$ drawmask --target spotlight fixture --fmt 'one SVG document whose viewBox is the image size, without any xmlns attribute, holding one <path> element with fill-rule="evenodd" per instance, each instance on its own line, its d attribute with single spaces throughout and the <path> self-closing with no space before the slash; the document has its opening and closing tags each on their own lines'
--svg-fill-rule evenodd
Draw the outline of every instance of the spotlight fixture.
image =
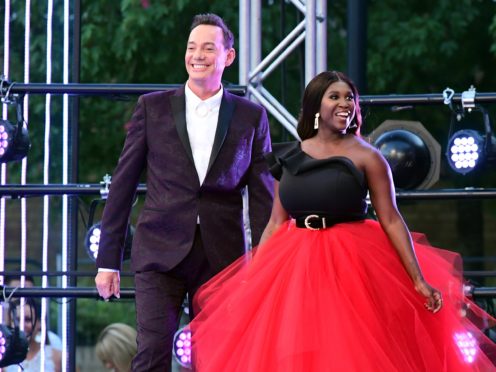
<svg viewBox="0 0 496 372">
<path fill-rule="evenodd" d="M 12 101 L 4 98 L 1 101 L 5 104 L 17 104 L 17 125 L 15 125 L 8 120 L 0 120 L 0 163 L 4 163 L 21 160 L 26 157 L 31 145 L 27 128 L 23 125 L 22 104 L 21 106 L 22 98 L 16 96 Z"/>
<path fill-rule="evenodd" d="M 85 238 L 85 246 L 88 254 L 91 259 L 95 261 L 98 255 L 99 246 L 101 231 L 101 223 L 93 224 L 88 231 Z"/>
<path fill-rule="evenodd" d="M 10 313 L 15 327 L 11 327 L 4 324 L 0 324 L 0 367 L 4 367 L 20 363 L 26 358 L 28 350 L 28 341 L 24 332 L 19 329 L 16 311 L 16 305 L 11 302 L 9 308 Z"/>
<path fill-rule="evenodd" d="M 28 350 L 28 342 L 24 332 L 20 330 L 17 326 L 14 328 L 1 324 L 0 327 L 0 367 L 4 367 L 21 363 L 26 357 Z"/>
<path fill-rule="evenodd" d="M 456 131 L 449 137 L 446 152 L 446 158 L 449 165 L 454 172 L 464 175 L 480 167 L 486 163 L 494 163 L 496 160 L 496 140 L 493 134 L 491 120 L 489 114 L 485 108 L 479 105 L 475 105 L 467 112 L 480 111 L 483 116 L 484 133 L 474 129 L 463 129 Z M 452 115 L 451 126 L 450 130 L 454 125 L 455 120 L 460 121 L 465 115 L 459 112 Z M 473 124 L 469 123 L 471 128 L 473 128 Z"/>
<path fill-rule="evenodd" d="M 88 255 L 91 260 L 96 261 L 98 254 L 100 241 L 101 229 L 101 222 L 91 225 L 86 234 L 84 244 Z M 134 227 L 128 224 L 124 247 L 123 260 L 129 260 L 131 253 L 132 242 L 134 234 Z"/>
<path fill-rule="evenodd" d="M 484 141 L 483 137 L 476 130 L 460 130 L 453 134 L 448 141 L 447 150 L 447 159 L 450 167 L 458 173 L 465 174 L 471 171 L 478 166 L 483 159 Z"/>
<path fill-rule="evenodd" d="M 98 254 L 99 246 L 100 242 L 101 228 L 101 222 L 93 223 L 96 209 L 98 205 L 105 201 L 102 199 L 96 199 L 91 202 L 89 211 L 88 222 L 89 228 L 87 232 L 84 240 L 84 244 L 86 251 L 88 255 L 91 260 L 96 261 Z M 124 245 L 123 260 L 129 259 L 131 255 L 132 242 L 134 234 L 135 229 L 132 225 L 128 224 L 127 227 Z M 108 191 L 108 184 L 105 185 Z M 103 192 L 102 195 L 103 198 Z"/>
<path fill-rule="evenodd" d="M 430 187 L 439 180 L 440 169 L 441 147 L 438 143 L 420 122 L 413 121 L 387 120 L 382 123 L 373 131 L 369 137 L 370 142 L 379 150 L 386 159 L 391 169 L 395 186 L 399 189 L 426 189 Z"/>
<path fill-rule="evenodd" d="M 174 336 L 173 349 L 173 354 L 177 362 L 182 366 L 186 368 L 191 368 L 191 330 L 186 326 L 177 331 Z"/>
<path fill-rule="evenodd" d="M 458 348 L 462 356 L 465 363 L 470 364 L 474 363 L 477 357 L 478 351 L 478 345 L 477 341 L 473 335 L 469 332 L 458 332 L 453 335 L 454 341 Z"/>
</svg>

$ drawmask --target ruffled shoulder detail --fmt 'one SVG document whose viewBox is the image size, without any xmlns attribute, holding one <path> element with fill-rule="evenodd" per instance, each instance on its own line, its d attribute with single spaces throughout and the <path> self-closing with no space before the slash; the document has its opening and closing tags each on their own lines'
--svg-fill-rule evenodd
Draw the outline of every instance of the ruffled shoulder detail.
<svg viewBox="0 0 496 372">
<path fill-rule="evenodd" d="M 265 158 L 269 166 L 269 170 L 275 179 L 280 180 L 282 173 L 282 165 L 286 159 L 300 152 L 300 147 L 299 142 L 295 141 L 292 142 L 276 143 L 272 145 L 272 152 L 265 154 Z"/>
<path fill-rule="evenodd" d="M 294 176 L 304 172 L 319 168 L 326 165 L 331 166 L 340 166 L 348 171 L 356 180 L 362 188 L 367 189 L 367 184 L 364 173 L 357 168 L 349 158 L 342 156 L 333 156 L 323 159 L 314 159 L 301 150 L 301 143 L 297 141 L 292 142 L 276 143 L 272 145 L 272 152 L 265 155 L 271 173 L 278 181 L 282 177 L 283 167 Z"/>
</svg>

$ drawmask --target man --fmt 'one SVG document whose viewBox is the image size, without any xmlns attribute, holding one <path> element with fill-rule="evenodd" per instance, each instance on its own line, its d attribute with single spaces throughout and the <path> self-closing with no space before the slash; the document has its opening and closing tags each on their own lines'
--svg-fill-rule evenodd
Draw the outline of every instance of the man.
<svg viewBox="0 0 496 372">
<path fill-rule="evenodd" d="M 192 299 L 197 289 L 212 276 L 243 254 L 245 246 L 242 200 L 242 189 L 248 185 L 252 241 L 256 245 L 269 218 L 272 201 L 272 179 L 262 156 L 271 150 L 267 116 L 263 108 L 243 98 L 237 97 L 223 89 L 221 80 L 224 68 L 232 64 L 235 57 L 232 34 L 221 18 L 213 14 L 202 14 L 195 17 L 192 23 L 185 56 L 185 63 L 189 78 L 183 87 L 174 91 L 152 93 L 140 97 L 131 121 L 123 150 L 113 176 L 111 188 L 102 219 L 102 232 L 97 265 L 99 271 L 95 279 L 99 294 L 106 299 L 113 295 L 119 298 L 119 277 L 126 227 L 140 174 L 145 170 L 147 174 L 147 196 L 135 230 L 131 259 L 135 278 L 138 342 L 138 352 L 133 362 L 133 371 L 162 371 L 170 369 L 173 336 L 179 325 L 180 309 L 186 294 Z"/>
</svg>

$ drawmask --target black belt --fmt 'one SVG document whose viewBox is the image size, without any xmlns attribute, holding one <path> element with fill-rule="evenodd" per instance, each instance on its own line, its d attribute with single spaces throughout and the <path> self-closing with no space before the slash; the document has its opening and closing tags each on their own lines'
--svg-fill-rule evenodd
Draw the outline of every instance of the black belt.
<svg viewBox="0 0 496 372">
<path fill-rule="evenodd" d="M 306 228 L 312 230 L 318 230 L 327 228 L 332 226 L 338 223 L 349 222 L 362 220 L 366 218 L 365 214 L 361 215 L 340 217 L 318 214 L 308 214 L 310 215 L 296 217 L 295 219 L 297 227 L 302 228 Z"/>
</svg>

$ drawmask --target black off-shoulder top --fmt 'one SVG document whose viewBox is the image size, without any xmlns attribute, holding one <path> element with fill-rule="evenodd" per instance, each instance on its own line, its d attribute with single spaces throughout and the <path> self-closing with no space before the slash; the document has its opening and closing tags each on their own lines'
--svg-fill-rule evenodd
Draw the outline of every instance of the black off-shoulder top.
<svg viewBox="0 0 496 372">
<path fill-rule="evenodd" d="M 273 152 L 265 155 L 269 164 L 270 170 L 275 179 L 279 180 L 279 194 L 282 205 L 293 218 L 314 214 L 319 214 L 328 216 L 341 220 L 365 218 L 367 211 L 366 199 L 368 188 L 364 173 L 356 167 L 348 157 L 335 156 L 324 159 L 315 159 L 301 150 L 300 142 L 283 143 L 273 144 Z"/>
</svg>

